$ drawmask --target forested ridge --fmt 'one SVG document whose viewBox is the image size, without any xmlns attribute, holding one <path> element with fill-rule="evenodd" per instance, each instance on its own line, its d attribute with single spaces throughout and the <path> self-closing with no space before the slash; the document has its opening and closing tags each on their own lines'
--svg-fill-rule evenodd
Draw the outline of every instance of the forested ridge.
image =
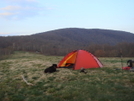
<svg viewBox="0 0 134 101">
<path fill-rule="evenodd" d="M 0 37 L 0 56 L 7 55 L 8 55 L 14 52 L 15 51 L 24 51 L 35 52 L 47 55 L 64 55 L 71 51 L 78 49 L 84 49 L 89 51 L 95 55 L 98 56 L 103 57 L 101 56 L 109 57 L 120 56 L 121 52 L 124 56 L 130 57 L 128 56 L 134 57 L 134 34 L 128 32 L 112 30 L 96 29 L 91 29 L 73 28 L 64 28 L 66 29 L 61 29 L 44 32 L 26 36 L 16 36 Z"/>
</svg>

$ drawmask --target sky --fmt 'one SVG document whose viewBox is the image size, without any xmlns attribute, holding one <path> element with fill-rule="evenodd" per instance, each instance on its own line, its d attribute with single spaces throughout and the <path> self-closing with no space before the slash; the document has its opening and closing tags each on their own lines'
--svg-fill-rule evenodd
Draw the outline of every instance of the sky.
<svg viewBox="0 0 134 101">
<path fill-rule="evenodd" d="M 134 0 L 0 0 L 0 36 L 30 35 L 33 34 L 59 29 L 66 28 L 73 28 L 100 29 L 104 29 L 117 30 L 129 32 L 134 33 Z"/>
</svg>

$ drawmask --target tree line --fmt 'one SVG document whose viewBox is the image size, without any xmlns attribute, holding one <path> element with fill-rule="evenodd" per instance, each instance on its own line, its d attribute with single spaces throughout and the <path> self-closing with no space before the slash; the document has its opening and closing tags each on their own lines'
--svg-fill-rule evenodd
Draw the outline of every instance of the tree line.
<svg viewBox="0 0 134 101">
<path fill-rule="evenodd" d="M 134 57 L 134 43 L 120 43 L 116 45 L 108 45 L 104 44 L 106 45 L 93 44 L 81 47 L 75 46 L 70 47 L 69 45 L 69 47 L 65 47 L 58 45 L 51 45 L 49 44 L 45 45 L 41 44 L 43 45 L 35 44 L 28 44 L 28 42 L 25 46 L 25 44 L 12 43 L 12 45 L 5 47 L 7 46 L 1 47 L 0 48 L 0 59 L 2 59 L 2 58 L 11 54 L 15 52 L 13 51 L 24 51 L 37 53 L 45 55 L 52 55 L 59 56 L 63 56 L 70 52 L 74 50 L 81 49 L 87 50 L 88 51 L 95 55 L 95 56 L 100 57 L 118 57 L 122 55 L 122 56 L 127 57 Z"/>
<path fill-rule="evenodd" d="M 120 31 L 107 30 L 95 29 L 83 29 L 73 28 L 70 28 L 66 29 L 62 29 L 56 30 L 40 33 L 35 34 L 28 36 L 16 36 L 0 37 L 0 58 L 2 58 L 11 54 L 15 51 L 25 51 L 38 53 L 46 55 L 48 55 L 63 56 L 70 52 L 74 50 L 82 49 L 86 50 L 90 52 L 96 56 L 101 57 L 117 57 L 121 55 L 121 54 L 126 57 L 134 57 L 134 34 L 126 32 Z"/>
<path fill-rule="evenodd" d="M 116 45 L 111 46 L 113 45 L 92 45 L 88 47 L 88 50 L 95 55 L 99 57 L 120 57 L 121 55 L 125 57 L 134 57 L 134 46 L 133 48 L 134 44 L 134 43 L 120 43 Z"/>
</svg>

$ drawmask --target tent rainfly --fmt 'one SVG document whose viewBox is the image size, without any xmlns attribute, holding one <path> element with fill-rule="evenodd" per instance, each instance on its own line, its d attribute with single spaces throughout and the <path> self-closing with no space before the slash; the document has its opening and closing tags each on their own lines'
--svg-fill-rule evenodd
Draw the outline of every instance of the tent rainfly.
<svg viewBox="0 0 134 101">
<path fill-rule="evenodd" d="M 83 68 L 85 69 L 92 68 L 99 68 L 104 66 L 102 64 L 99 60 L 99 59 L 89 52 L 84 50 L 76 50 L 74 51 L 73 51 L 67 54 L 59 63 L 57 67 L 58 68 L 74 68 L 72 69 L 76 70 Z"/>
</svg>

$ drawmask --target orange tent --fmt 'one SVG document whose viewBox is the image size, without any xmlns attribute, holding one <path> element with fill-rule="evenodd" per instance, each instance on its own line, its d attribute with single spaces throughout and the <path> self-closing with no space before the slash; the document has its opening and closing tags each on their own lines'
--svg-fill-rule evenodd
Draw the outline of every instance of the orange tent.
<svg viewBox="0 0 134 101">
<path fill-rule="evenodd" d="M 74 68 L 72 69 L 77 70 L 83 68 L 85 69 L 90 68 L 98 68 L 103 66 L 99 60 L 92 54 L 84 50 L 76 50 L 74 51 L 69 53 L 59 62 L 58 67 L 59 68 Z"/>
</svg>

